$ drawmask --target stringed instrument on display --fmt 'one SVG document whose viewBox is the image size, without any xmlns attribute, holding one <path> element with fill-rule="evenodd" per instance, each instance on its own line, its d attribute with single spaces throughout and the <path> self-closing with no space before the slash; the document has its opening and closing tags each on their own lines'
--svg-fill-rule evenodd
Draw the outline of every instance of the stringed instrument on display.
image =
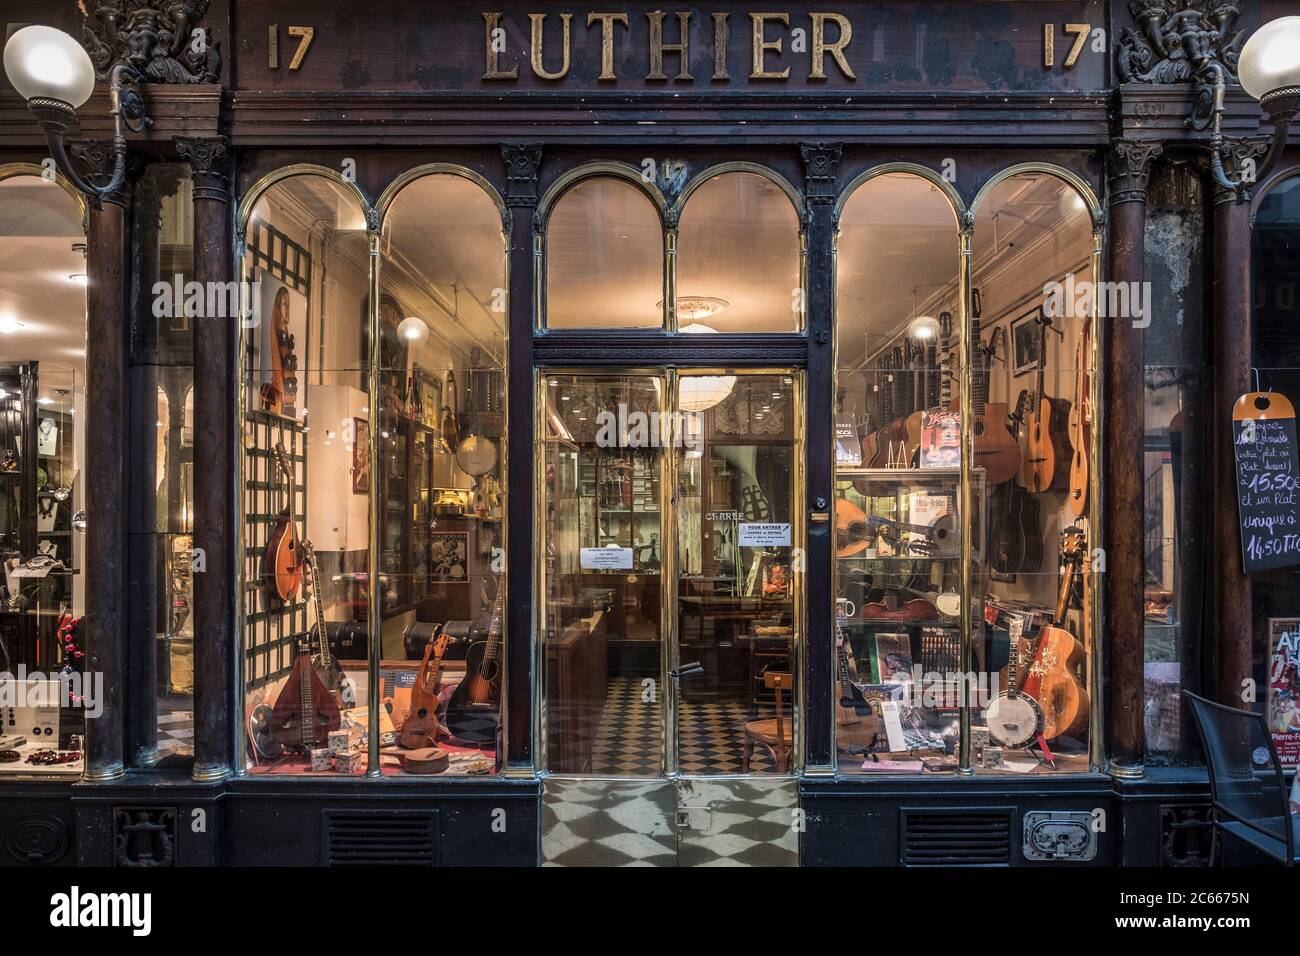
<svg viewBox="0 0 1300 956">
<path fill-rule="evenodd" d="M 990 511 L 991 523 L 990 560 L 994 569 L 1003 575 L 1037 571 L 1041 567 L 1043 558 L 1041 535 L 1039 530 L 1040 508 L 1038 500 L 1013 482 L 1008 482 L 993 491 Z M 1029 397 L 1027 392 L 1022 392 L 1015 412 L 1011 417 L 1014 423 L 1024 422 Z"/>
<path fill-rule="evenodd" d="M 882 536 L 888 541 L 898 542 L 900 532 L 910 532 L 926 536 L 924 541 L 911 540 L 906 543 L 912 551 L 930 556 L 951 556 L 957 546 L 957 529 L 955 516 L 950 513 L 941 514 L 931 525 L 915 524 L 867 515 L 860 507 L 843 497 L 837 497 L 835 504 L 836 542 L 836 556 L 840 558 L 851 557 L 866 550 Z"/>
<path fill-rule="evenodd" d="M 841 752 L 859 754 L 864 753 L 877 741 L 881 728 L 879 713 L 854 684 L 847 654 L 844 645 L 847 639 L 837 617 L 837 675 L 839 686 L 839 693 L 836 703 L 836 748 Z"/>
<path fill-rule="evenodd" d="M 870 468 L 885 468 L 889 463 L 891 426 L 893 421 L 895 405 L 895 377 L 892 356 L 885 355 L 880 360 L 880 369 L 883 377 L 878 389 L 878 400 L 879 414 L 876 421 L 883 426 L 876 430 L 870 440 L 872 454 L 868 457 L 864 451 L 864 464 Z"/>
<path fill-rule="evenodd" d="M 993 486 L 1008 481 L 1020 471 L 1021 459 L 1019 446 L 1005 423 L 1008 417 L 1008 406 L 1004 403 L 992 403 L 988 402 L 990 366 L 993 350 L 982 345 L 979 317 L 973 317 L 971 321 L 973 367 L 971 401 L 972 413 L 973 465 L 984 469 L 987 483 Z M 959 409 L 959 399 L 954 401 L 954 410 Z"/>
<path fill-rule="evenodd" d="M 273 706 L 271 718 L 272 738 L 287 749 L 300 751 L 324 746 L 331 731 L 338 730 L 341 725 L 341 712 L 335 698 L 323 684 L 315 667 L 310 639 L 300 641 L 297 659 Z"/>
<path fill-rule="evenodd" d="M 1075 575 L 1086 558 L 1084 534 L 1078 528 L 1067 528 L 1062 534 L 1061 553 L 1063 572 L 1053 623 L 1040 627 L 1034 659 L 1025 682 L 1024 690 L 1037 700 L 1043 712 L 1044 721 L 1043 734 L 1048 741 L 1060 736 L 1076 737 L 1086 729 L 1089 715 L 1089 700 L 1085 689 L 1078 676 L 1086 660 L 1084 649 L 1075 636 L 1061 626 L 1066 616 Z M 1088 615 L 1090 609 L 1084 608 L 1084 618 Z"/>
<path fill-rule="evenodd" d="M 1076 517 L 1083 517 L 1087 510 L 1090 472 L 1088 459 L 1093 421 L 1093 411 L 1090 393 L 1090 376 L 1089 367 L 1090 356 L 1091 316 L 1084 320 L 1076 352 L 1076 380 L 1075 415 L 1071 425 L 1070 439 L 1072 447 L 1071 463 L 1069 473 L 1069 489 L 1068 502 L 1070 510 Z"/>
<path fill-rule="evenodd" d="M 1009 652 L 1006 689 L 991 701 L 985 712 L 985 721 L 991 739 L 1000 746 L 1010 749 L 1023 749 L 1044 731 L 1044 714 L 1037 699 L 1019 686 L 1019 673 L 1022 662 L 1019 647 L 1020 641 L 1013 638 Z"/>
<path fill-rule="evenodd" d="M 286 482 L 286 504 L 277 516 L 261 560 L 261 572 L 263 584 L 267 591 L 283 602 L 290 602 L 296 598 L 302 585 L 304 566 L 293 506 L 294 495 L 293 486 L 294 477 L 283 442 L 276 442 L 275 454 L 280 471 Z"/>
<path fill-rule="evenodd" d="M 439 635 L 433 642 L 426 644 L 422 660 L 411 689 L 410 705 L 398 735 L 398 744 L 405 748 L 413 749 L 433 745 L 442 729 L 437 717 L 441 682 L 442 660 L 451 639 L 445 635 Z"/>
<path fill-rule="evenodd" d="M 1027 490 L 1033 493 L 1063 490 L 1068 477 L 1065 463 L 1071 459 L 1071 446 L 1068 432 L 1070 401 L 1050 396 L 1045 392 L 1045 376 L 1047 343 L 1046 332 L 1051 319 L 1041 313 L 1037 320 L 1039 327 L 1039 350 L 1036 387 L 1025 421 L 1026 443 L 1020 474 L 1021 481 Z"/>
<path fill-rule="evenodd" d="M 447 446 L 447 450 L 454 453 L 460 445 L 460 436 L 458 420 L 458 402 L 457 387 L 454 370 L 449 369 L 447 373 L 444 394 L 446 401 L 443 408 L 442 419 L 442 439 Z"/>
<path fill-rule="evenodd" d="M 336 697 L 341 707 L 355 706 L 356 696 L 354 682 L 344 672 L 341 664 L 330 650 L 324 610 L 323 586 L 314 549 L 310 541 L 305 539 L 301 544 L 316 620 L 313 632 L 316 643 L 316 653 L 313 659 L 313 665 L 323 686 Z"/>
<path fill-rule="evenodd" d="M 448 731 L 457 739 L 476 744 L 495 743 L 499 723 L 502 680 L 502 669 L 499 654 L 502 626 L 504 587 L 498 583 L 486 640 L 472 643 L 467 652 L 465 677 L 456 689 L 448 703 L 446 720 Z"/>
</svg>

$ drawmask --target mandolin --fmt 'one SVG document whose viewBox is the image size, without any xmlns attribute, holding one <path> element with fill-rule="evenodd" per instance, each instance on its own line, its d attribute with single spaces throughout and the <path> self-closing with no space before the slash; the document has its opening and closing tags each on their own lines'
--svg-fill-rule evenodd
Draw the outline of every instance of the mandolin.
<svg viewBox="0 0 1300 956">
<path fill-rule="evenodd" d="M 340 729 L 341 721 L 340 709 L 333 696 L 321 681 L 314 664 L 310 639 L 300 641 L 298 657 L 288 678 L 280 691 L 272 710 L 271 721 L 272 738 L 287 749 L 301 750 L 324 746 L 329 732 Z"/>
<path fill-rule="evenodd" d="M 1026 444 L 1020 472 L 1021 481 L 1027 490 L 1033 493 L 1064 490 L 1067 477 L 1065 462 L 1071 459 L 1071 442 L 1068 434 L 1070 401 L 1050 396 L 1045 392 L 1046 331 L 1051 319 L 1041 314 L 1037 320 L 1039 327 L 1039 350 L 1036 387 L 1025 422 Z"/>
<path fill-rule="evenodd" d="M 296 598 L 302 585 L 304 567 L 293 507 L 294 494 L 293 485 L 293 474 L 283 442 L 276 442 L 275 453 L 280 471 L 287 484 L 285 506 L 277 516 L 261 561 L 261 571 L 264 588 L 281 601 L 290 602 Z"/>
<path fill-rule="evenodd" d="M 1077 517 L 1084 517 L 1088 504 L 1089 467 L 1088 454 L 1093 420 L 1090 392 L 1090 374 L 1088 368 L 1090 349 L 1091 317 L 1087 317 L 1084 322 L 1076 352 L 1076 377 L 1075 416 L 1071 426 L 1070 439 L 1072 450 L 1069 478 L 1069 494 L 1068 501 L 1071 512 Z"/>
<path fill-rule="evenodd" d="M 465 677 L 457 687 L 447 707 L 447 729 L 456 738 L 470 743 L 486 744 L 495 742 L 500 718 L 500 706 L 502 671 L 499 653 L 502 622 L 504 587 L 498 582 L 494 606 L 486 640 L 472 643 L 467 652 Z"/>
<path fill-rule="evenodd" d="M 1077 675 L 1084 665 L 1085 657 L 1083 647 L 1075 637 L 1061 626 L 1066 614 L 1075 575 L 1085 557 L 1083 532 L 1076 528 L 1067 528 L 1062 533 L 1061 553 L 1064 571 L 1053 622 L 1040 628 L 1035 655 L 1025 682 L 1025 691 L 1038 701 L 1044 716 L 1043 736 L 1049 740 L 1062 736 L 1078 736 L 1087 726 L 1089 707 L 1087 694 Z"/>
<path fill-rule="evenodd" d="M 432 643 L 426 644 L 422 660 L 411 689 L 410 707 L 402 724 L 397 740 L 401 747 L 412 749 L 433 745 L 442 728 L 437 718 L 441 680 L 442 659 L 450 642 L 449 636 L 439 635 Z"/>
</svg>

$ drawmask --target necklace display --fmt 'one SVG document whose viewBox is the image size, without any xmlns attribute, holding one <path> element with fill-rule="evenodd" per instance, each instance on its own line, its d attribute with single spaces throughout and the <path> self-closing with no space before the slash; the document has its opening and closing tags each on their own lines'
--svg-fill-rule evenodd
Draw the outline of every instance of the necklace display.
<svg viewBox="0 0 1300 956">
<path fill-rule="evenodd" d="M 4 750 L 0 752 L 0 763 L 9 763 L 16 762 L 21 759 L 21 755 L 19 751 L 15 750 Z"/>
<path fill-rule="evenodd" d="M 82 755 L 81 751 L 65 751 L 41 750 L 28 755 L 26 762 L 30 764 L 41 766 L 57 765 L 71 763 L 81 759 Z"/>
</svg>

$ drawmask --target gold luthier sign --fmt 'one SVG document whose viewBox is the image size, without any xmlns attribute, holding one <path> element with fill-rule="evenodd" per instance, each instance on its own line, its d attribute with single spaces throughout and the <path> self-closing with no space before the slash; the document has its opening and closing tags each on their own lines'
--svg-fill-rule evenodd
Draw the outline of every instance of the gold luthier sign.
<svg viewBox="0 0 1300 956">
<path fill-rule="evenodd" d="M 782 57 L 788 42 L 791 54 L 807 54 L 807 77 L 811 80 L 825 80 L 828 59 L 849 81 L 857 78 L 845 54 L 854 34 L 851 20 L 843 14 L 831 12 L 808 12 L 808 27 L 792 26 L 789 12 L 749 12 L 750 53 L 749 80 L 787 80 L 791 74 L 791 65 L 778 68 L 768 63 L 769 56 Z M 563 80 L 570 71 L 573 13 L 529 13 L 529 67 L 540 80 Z M 645 37 L 650 64 L 644 79 L 666 81 L 665 58 L 674 58 L 675 80 L 692 81 L 691 54 L 692 10 L 673 13 L 674 38 L 666 39 L 665 21 L 671 16 L 663 11 L 647 11 Z M 615 65 L 615 37 L 618 32 L 630 33 L 632 26 L 627 12 L 591 12 L 586 15 L 586 28 L 600 28 L 600 71 L 596 78 L 599 82 L 616 82 L 619 78 Z M 486 67 L 483 80 L 517 80 L 520 64 L 503 62 L 508 58 L 507 33 L 501 12 L 484 12 Z M 712 12 L 709 30 L 712 53 L 712 80 L 725 81 L 732 78 L 727 56 L 731 13 Z M 547 20 L 551 20 L 549 49 Z"/>
</svg>

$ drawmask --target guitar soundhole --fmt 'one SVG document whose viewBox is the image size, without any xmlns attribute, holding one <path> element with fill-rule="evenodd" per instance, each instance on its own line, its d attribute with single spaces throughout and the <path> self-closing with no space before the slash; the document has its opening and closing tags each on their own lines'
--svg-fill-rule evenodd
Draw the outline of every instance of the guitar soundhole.
<svg viewBox="0 0 1300 956">
<path fill-rule="evenodd" d="M 977 420 L 974 425 L 974 434 L 978 436 L 984 434 L 984 423 Z"/>
</svg>

